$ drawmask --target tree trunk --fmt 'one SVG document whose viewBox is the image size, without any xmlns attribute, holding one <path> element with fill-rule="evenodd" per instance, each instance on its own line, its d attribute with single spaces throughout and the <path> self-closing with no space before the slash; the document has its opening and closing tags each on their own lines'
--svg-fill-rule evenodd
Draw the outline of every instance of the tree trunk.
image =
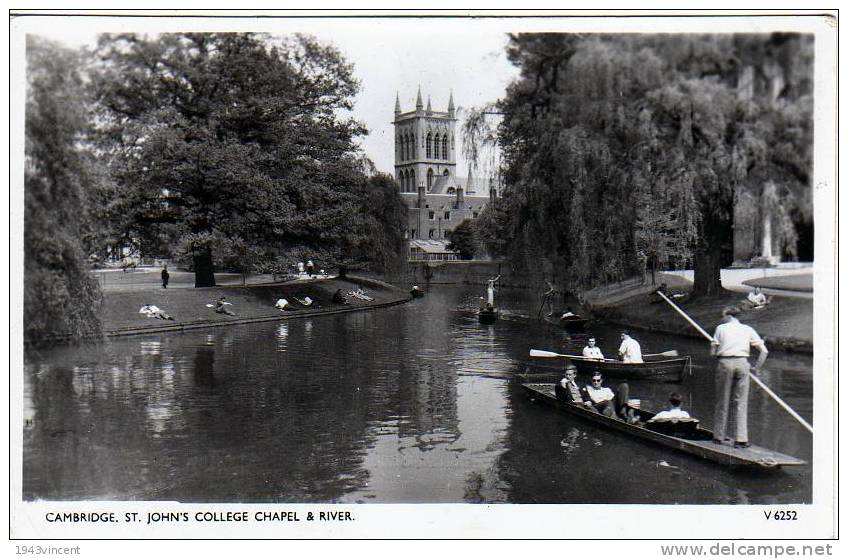
<svg viewBox="0 0 848 559">
<path fill-rule="evenodd" d="M 697 295 L 717 296 L 721 293 L 722 287 L 720 274 L 722 260 L 721 251 L 713 247 L 697 248 L 694 255 L 694 282 L 693 293 Z"/>
<path fill-rule="evenodd" d="M 715 217 L 702 225 L 697 246 L 694 253 L 694 280 L 693 295 L 717 296 L 722 293 L 721 275 L 722 267 L 729 264 L 732 260 L 733 226 L 732 221 Z"/>
<path fill-rule="evenodd" d="M 214 274 L 214 267 L 210 248 L 205 248 L 193 254 L 193 260 L 195 272 L 195 287 L 212 287 L 216 286 Z"/>
</svg>

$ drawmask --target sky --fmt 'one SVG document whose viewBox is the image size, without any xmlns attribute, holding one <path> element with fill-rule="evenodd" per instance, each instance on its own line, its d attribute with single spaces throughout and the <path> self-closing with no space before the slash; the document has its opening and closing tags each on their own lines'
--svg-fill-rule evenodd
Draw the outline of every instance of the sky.
<svg viewBox="0 0 848 559">
<path fill-rule="evenodd" d="M 425 107 L 429 95 L 433 110 L 445 112 L 452 91 L 460 120 L 465 109 L 496 101 L 504 95 L 505 88 L 517 75 L 517 70 L 505 58 L 508 27 L 503 20 L 399 18 L 249 19 L 200 19 L 66 18 L 54 17 L 25 22 L 28 32 L 44 36 L 73 48 L 95 44 L 97 33 L 124 31 L 147 32 L 188 30 L 257 30 L 282 35 L 297 32 L 308 33 L 336 46 L 353 66 L 361 85 L 352 116 L 366 125 L 370 133 L 360 140 L 361 148 L 381 172 L 394 173 L 393 119 L 396 94 L 404 112 L 414 109 L 416 95 L 420 85 Z M 459 150 L 457 176 L 467 176 L 467 165 Z M 461 146 L 460 121 L 457 127 L 457 143 Z"/>
</svg>

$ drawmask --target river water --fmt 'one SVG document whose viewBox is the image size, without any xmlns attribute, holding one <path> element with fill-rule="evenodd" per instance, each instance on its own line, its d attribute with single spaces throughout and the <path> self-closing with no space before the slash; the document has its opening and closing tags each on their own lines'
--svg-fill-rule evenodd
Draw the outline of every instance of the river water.
<svg viewBox="0 0 848 559">
<path fill-rule="evenodd" d="M 102 346 L 57 348 L 26 357 L 24 386 L 23 493 L 26 500 L 163 500 L 189 502 L 477 503 L 810 503 L 812 492 L 812 466 L 762 472 L 731 469 L 625 437 L 535 403 L 524 394 L 515 375 L 530 367 L 529 348 L 574 351 L 562 332 L 528 317 L 536 313 L 538 301 L 525 291 L 501 291 L 498 302 L 505 315 L 496 325 L 479 325 L 473 312 L 481 287 L 434 287 L 425 297 L 393 308 L 334 316 L 117 339 Z M 693 374 L 678 384 L 632 381 L 631 395 L 642 399 L 643 407 L 660 409 L 672 389 L 684 394 L 684 408 L 710 428 L 714 395 L 712 368 L 704 341 L 633 332 L 646 353 L 675 349 L 694 356 Z M 812 461 L 812 436 L 752 384 L 749 411 L 751 438 L 754 443 Z M 809 356 L 772 352 L 762 379 L 806 419 L 812 418 L 812 360 Z M 596 323 L 590 327 L 607 355 L 614 355 L 619 342 L 614 328 Z"/>
</svg>

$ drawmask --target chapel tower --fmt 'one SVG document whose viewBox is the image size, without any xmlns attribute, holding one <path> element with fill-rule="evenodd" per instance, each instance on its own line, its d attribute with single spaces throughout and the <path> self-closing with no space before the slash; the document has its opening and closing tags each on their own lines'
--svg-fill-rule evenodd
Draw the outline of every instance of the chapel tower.
<svg viewBox="0 0 848 559">
<path fill-rule="evenodd" d="M 433 111 L 429 97 L 425 109 L 419 85 L 414 111 L 402 112 L 398 94 L 394 110 L 395 148 L 395 177 L 400 186 L 400 192 L 419 194 L 419 188 L 423 188 L 425 193 L 429 193 L 439 178 L 443 178 L 450 183 L 456 176 L 456 156 L 455 133 L 456 118 L 453 97 L 451 91 L 447 112 Z"/>
</svg>

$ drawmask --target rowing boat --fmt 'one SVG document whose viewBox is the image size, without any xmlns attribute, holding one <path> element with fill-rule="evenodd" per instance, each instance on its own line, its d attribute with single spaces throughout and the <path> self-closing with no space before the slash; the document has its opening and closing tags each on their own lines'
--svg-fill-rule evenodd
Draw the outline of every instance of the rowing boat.
<svg viewBox="0 0 848 559">
<path fill-rule="evenodd" d="M 734 466 L 747 466 L 759 468 L 773 468 L 781 466 L 796 466 L 806 464 L 804 460 L 754 445 L 744 448 L 736 448 L 728 444 L 719 445 L 712 442 L 712 432 L 699 426 L 690 429 L 685 438 L 656 431 L 637 424 L 631 424 L 616 418 L 611 418 L 580 405 L 558 401 L 554 392 L 554 384 L 526 383 L 521 386 L 535 400 L 555 408 L 563 412 L 580 417 L 598 425 L 621 432 L 628 435 L 722 464 Z M 641 408 L 638 413 L 642 421 L 646 422 L 656 414 Z"/>
<path fill-rule="evenodd" d="M 659 380 L 667 382 L 680 382 L 687 366 L 690 362 L 690 357 L 666 358 L 662 355 L 654 356 L 643 355 L 644 363 L 627 363 L 610 359 L 601 360 L 577 357 L 570 357 L 570 361 L 577 367 L 578 373 L 585 375 L 590 375 L 597 371 L 608 377 L 622 379 L 632 379 Z"/>
<path fill-rule="evenodd" d="M 478 319 L 480 323 L 491 324 L 497 321 L 498 315 L 498 310 L 495 308 L 483 308 L 478 311 Z"/>
</svg>

